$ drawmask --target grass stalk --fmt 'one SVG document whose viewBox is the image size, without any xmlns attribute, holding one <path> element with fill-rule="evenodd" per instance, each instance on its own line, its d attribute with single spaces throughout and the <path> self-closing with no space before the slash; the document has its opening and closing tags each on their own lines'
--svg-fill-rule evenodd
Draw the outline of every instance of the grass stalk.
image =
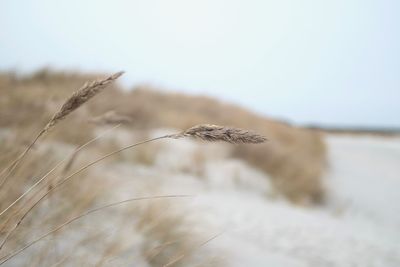
<svg viewBox="0 0 400 267">
<path fill-rule="evenodd" d="M 103 160 L 114 155 L 123 151 L 134 147 L 140 145 L 157 140 L 170 137 L 167 135 L 163 136 L 146 140 L 141 142 L 130 145 L 114 151 L 103 156 L 82 167 L 56 184 L 56 185 L 45 192 L 29 209 L 25 211 L 21 217 L 8 232 L 0 245 L 0 250 L 1 250 L 11 235 L 16 231 L 19 226 L 31 211 L 43 200 L 51 193 L 63 185 L 72 178 L 90 167 Z"/>
<path fill-rule="evenodd" d="M 82 145 L 77 148 L 72 154 L 66 157 L 59 162 L 49 171 L 43 176 L 33 185 L 22 194 L 6 208 L 1 212 L 0 211 L 0 216 L 1 216 L 11 208 L 36 187 L 44 180 L 62 164 L 73 155 L 80 151 L 110 132 L 120 126 L 120 124 L 119 124 L 107 130 L 101 134 Z M 1 245 L 0 248 L 1 250 Z"/>
<path fill-rule="evenodd" d="M 177 257 L 172 260 L 166 264 L 163 265 L 163 267 L 169 267 L 180 261 L 190 254 L 192 253 L 190 252 L 186 252 L 181 254 Z M 202 247 L 216 238 L 222 234 L 224 232 L 222 232 L 215 235 L 203 242 L 195 248 L 200 248 Z"/>
<path fill-rule="evenodd" d="M 34 139 L 26 149 L 7 167 L 0 172 L 0 177 L 3 177 L 0 183 L 0 189 L 1 189 L 13 172 L 19 165 L 23 160 L 38 140 L 47 132 L 51 129 L 59 122 L 69 115 L 72 112 L 88 101 L 121 76 L 124 72 L 118 72 L 104 79 L 94 81 L 85 84 L 68 98 L 57 112 L 53 116 L 50 120 Z"/>
<path fill-rule="evenodd" d="M 0 265 L 1 265 L 8 261 L 28 248 L 50 235 L 60 230 L 75 221 L 96 212 L 109 208 L 123 204 L 136 201 L 142 200 L 159 199 L 174 198 L 193 197 L 193 195 L 162 195 L 164 196 L 159 196 L 141 197 L 133 198 L 117 202 L 115 202 L 102 206 L 92 209 L 74 217 L 70 219 L 51 230 L 32 241 L 24 245 L 23 247 L 0 258 Z"/>
<path fill-rule="evenodd" d="M 101 157 L 82 167 L 62 180 L 49 190 L 40 198 L 23 214 L 21 218 L 10 231 L 14 232 L 30 212 L 44 199 L 52 192 L 60 187 L 76 175 L 82 172 L 92 166 L 105 159 L 129 149 L 140 145 L 162 139 L 168 138 L 177 139 L 187 137 L 199 138 L 203 140 L 212 142 L 217 141 L 223 141 L 231 143 L 258 143 L 263 142 L 266 140 L 263 136 L 241 129 L 218 126 L 214 125 L 197 125 L 187 130 L 177 134 L 171 134 L 158 137 L 135 143 L 109 153 Z M 2 242 L 0 250 L 11 234 L 8 233 L 5 240 Z"/>
</svg>

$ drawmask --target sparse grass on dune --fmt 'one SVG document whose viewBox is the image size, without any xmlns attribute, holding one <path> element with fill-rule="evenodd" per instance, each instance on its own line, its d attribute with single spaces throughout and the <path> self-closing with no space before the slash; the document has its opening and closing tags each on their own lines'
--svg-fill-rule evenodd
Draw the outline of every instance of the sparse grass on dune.
<svg viewBox="0 0 400 267">
<path fill-rule="evenodd" d="M 265 145 L 255 146 L 236 146 L 233 155 L 245 160 L 269 174 L 272 178 L 277 191 L 282 193 L 291 200 L 298 203 L 321 203 L 324 198 L 324 189 L 321 179 L 325 166 L 326 157 L 325 145 L 319 132 L 296 127 L 259 116 L 237 106 L 221 102 L 211 98 L 202 96 L 190 96 L 178 93 L 163 92 L 148 88 L 138 88 L 123 97 L 122 104 L 119 108 L 119 111 L 132 117 L 134 126 L 151 128 L 160 126 L 184 129 L 189 126 L 206 122 L 224 125 L 231 125 L 247 129 L 252 129 L 268 137 L 269 141 Z"/>
<path fill-rule="evenodd" d="M 89 103 L 68 118 L 64 123 L 72 125 L 61 130 L 57 129 L 48 137 L 70 143 L 78 144 L 92 136 L 92 132 L 95 126 L 79 119 L 83 116 L 89 118 L 101 116 L 112 109 L 122 117 L 131 119 L 130 126 L 136 129 L 148 129 L 162 127 L 186 129 L 194 125 L 208 123 L 232 126 L 254 130 L 268 137 L 268 144 L 257 146 L 236 146 L 232 155 L 247 161 L 270 175 L 277 191 L 282 193 L 291 200 L 298 203 L 321 203 L 325 197 L 324 188 L 320 178 L 325 168 L 325 145 L 319 132 L 296 127 L 257 115 L 237 106 L 221 102 L 211 98 L 202 96 L 190 96 L 178 93 L 162 92 L 147 86 L 139 87 L 130 92 L 126 92 L 112 84 L 104 93 L 103 97 Z M 71 93 L 71 88 L 75 88 L 94 77 L 93 75 L 83 75 L 75 73 L 64 73 L 42 70 L 30 76 L 18 77 L 13 74 L 0 74 L 0 93 L 8 97 L 1 100 L 6 105 L 0 105 L 0 127 L 9 127 L 17 129 L 23 129 L 24 135 L 38 129 L 30 122 L 38 118 L 45 123 L 64 99 Z M 14 120 L 10 121 L 11 111 L 20 106 Z M 81 131 L 74 131 L 76 127 L 80 127 Z M 44 98 L 47 104 L 43 105 Z"/>
<path fill-rule="evenodd" d="M 91 173 L 83 173 L 94 165 L 126 150 L 161 139 L 171 139 L 192 138 L 210 142 L 220 141 L 236 144 L 258 144 L 266 141 L 263 136 L 247 130 L 231 127 L 205 124 L 201 124 L 176 133 L 164 135 L 113 149 L 91 161 L 87 159 L 90 154 L 88 150 L 85 161 L 79 160 L 79 167 L 75 167 L 77 155 L 102 136 L 85 138 L 80 135 L 74 137 L 81 145 L 74 149 L 69 134 L 64 133 L 56 140 L 63 141 L 58 144 L 46 143 L 47 149 L 43 150 L 42 141 L 47 133 L 63 120 L 63 126 L 69 128 L 70 133 L 88 131 L 87 135 L 92 135 L 92 128 L 78 128 L 74 123 L 82 123 L 82 118 L 90 118 L 97 105 L 81 110 L 77 117 L 69 116 L 104 88 L 118 78 L 121 73 L 88 83 L 72 94 L 59 108 L 55 108 L 57 101 L 42 106 L 45 93 L 41 87 L 48 88 L 61 85 L 72 77 L 67 75 L 60 75 L 55 79 L 46 71 L 41 71 L 31 77 L 19 78 L 14 75 L 0 75 L 0 91 L 4 97 L 2 100 L 5 105 L 0 108 L 0 114 L 10 116 L 0 120 L 0 130 L 4 131 L 1 144 L 2 152 L 8 153 L 1 158 L 0 167 L 4 170 L 1 174 L 0 235 L 0 266 L 13 259 L 45 238 L 51 236 L 56 240 L 60 230 L 82 218 L 102 210 L 133 201 L 166 198 L 187 197 L 182 195 L 168 195 L 133 198 L 103 205 L 94 205 L 110 190 L 106 182 L 96 183 Z M 149 265 L 154 259 L 165 266 L 177 266 L 185 261 L 194 251 L 208 242 L 192 245 L 187 233 L 182 236 L 177 232 L 183 216 L 173 217 L 169 214 L 162 218 L 163 223 L 156 223 L 153 219 L 151 208 L 137 214 L 137 230 L 143 229 L 152 239 L 151 245 L 144 245 L 145 249 L 158 250 L 147 259 Z M 36 247 L 33 259 L 21 258 L 19 262 L 26 264 L 61 263 L 68 259 L 51 250 L 52 245 L 48 244 Z M 120 250 L 116 240 L 101 248 L 102 252 L 99 259 L 90 259 L 87 263 L 97 260 L 97 266 L 103 265 Z M 32 141 L 21 141 L 19 136 L 13 133 L 25 132 L 26 137 L 38 131 Z M 38 124 L 43 125 L 37 129 L 24 124 Z M 68 190 L 60 190 L 68 181 Z M 15 118 L 10 110 L 16 110 L 18 114 Z M 63 150 L 62 146 L 69 146 L 69 152 Z M 36 108 L 30 110 L 31 100 Z M 157 243 L 157 248 L 154 248 L 153 242 Z M 74 243 L 70 239 L 66 244 Z M 153 224 L 149 231 L 148 224 Z M 28 106 L 20 105 L 27 102 Z M 53 84 L 54 80 L 60 84 Z M 25 115 L 31 119 L 26 120 Z"/>
<path fill-rule="evenodd" d="M 51 197 L 50 193 L 59 185 L 65 181 L 57 181 L 58 179 L 51 176 L 56 169 L 65 160 L 62 160 L 52 168 L 47 165 L 57 158 L 52 154 L 47 160 L 43 161 L 47 154 L 40 158 L 38 154 L 34 158 L 30 158 L 36 165 L 28 165 L 29 169 L 20 168 L 21 164 L 28 154 L 43 135 L 49 131 L 59 122 L 72 112 L 78 108 L 89 100 L 109 84 L 119 77 L 122 73 L 118 73 L 103 80 L 96 80 L 90 83 L 87 83 L 68 98 L 61 107 L 52 117 L 20 154 L 13 160 L 5 160 L 5 165 L 0 174 L 0 190 L 2 193 L 0 218 L 1 236 L 1 241 L 0 250 L 2 250 L 11 237 L 15 238 L 14 233 L 20 235 L 19 227 L 26 217 L 46 196 Z M 18 254 L 9 253 L 1 258 L 1 265 Z M 45 167 L 51 169 L 38 180 L 34 176 L 39 176 L 38 171 Z M 68 200 L 68 203 L 72 203 L 75 198 Z M 49 210 L 54 210 L 59 211 L 58 207 Z M 8 141 L 3 139 L 6 145 Z M 85 203 L 81 200 L 79 204 Z M 26 168 L 27 165 L 21 165 Z"/>
</svg>

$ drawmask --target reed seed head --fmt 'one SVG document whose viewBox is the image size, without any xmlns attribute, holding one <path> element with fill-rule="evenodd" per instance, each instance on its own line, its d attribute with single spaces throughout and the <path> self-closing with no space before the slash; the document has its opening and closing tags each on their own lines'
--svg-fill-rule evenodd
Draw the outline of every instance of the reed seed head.
<svg viewBox="0 0 400 267">
<path fill-rule="evenodd" d="M 206 141 L 213 142 L 218 141 L 222 141 L 234 144 L 258 144 L 267 141 L 265 137 L 256 133 L 243 129 L 214 125 L 205 124 L 201 124 L 190 128 L 181 133 L 169 136 L 170 138 L 174 138 L 176 139 L 186 137 L 190 137 Z"/>
<path fill-rule="evenodd" d="M 44 131 L 48 131 L 51 128 L 61 120 L 65 118 L 65 117 L 85 103 L 100 92 L 110 84 L 120 77 L 124 72 L 118 72 L 104 79 L 94 81 L 85 83 L 79 90 L 75 91 L 72 95 L 62 106 L 59 111 L 55 113 L 49 123 L 45 126 Z"/>
</svg>

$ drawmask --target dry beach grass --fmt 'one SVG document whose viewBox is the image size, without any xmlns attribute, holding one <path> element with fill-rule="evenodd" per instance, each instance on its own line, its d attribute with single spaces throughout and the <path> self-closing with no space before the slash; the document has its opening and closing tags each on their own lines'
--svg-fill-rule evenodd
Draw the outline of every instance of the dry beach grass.
<svg viewBox="0 0 400 267">
<path fill-rule="evenodd" d="M 69 114 L 78 108 L 89 100 L 96 95 L 109 84 L 114 81 L 121 76 L 124 72 L 119 72 L 101 80 L 97 80 L 89 83 L 85 83 L 85 85 L 72 94 L 62 106 L 59 111 L 57 111 L 46 125 L 37 135 L 24 151 L 7 167 L 3 169 L 0 173 L 1 180 L 0 181 L 0 189 L 6 181 L 9 176 L 12 172 L 18 165 L 22 161 L 25 156 L 34 145 L 40 137 L 54 127 L 57 123 L 63 119 Z"/>
<path fill-rule="evenodd" d="M 171 135 L 171 138 L 175 138 L 177 139 L 187 137 L 191 137 L 199 139 L 210 142 L 221 141 L 227 142 L 233 144 L 258 144 L 263 143 L 268 140 L 265 137 L 247 130 L 229 127 L 223 126 L 203 124 L 194 126 L 186 130 L 179 134 Z"/>
<path fill-rule="evenodd" d="M 232 155 L 245 160 L 270 175 L 278 194 L 282 194 L 296 203 L 321 203 L 324 199 L 324 188 L 320 178 L 325 168 L 326 162 L 326 150 L 321 134 L 317 131 L 296 127 L 257 115 L 237 106 L 221 102 L 211 98 L 202 96 L 190 96 L 178 93 L 163 92 L 148 86 L 140 86 L 129 92 L 122 90 L 118 85 L 110 84 L 108 90 L 103 92 L 103 96 L 85 105 L 67 118 L 63 123 L 65 127 L 61 128 L 55 128 L 46 138 L 52 140 L 75 144 L 80 144 L 92 137 L 96 124 L 86 124 L 82 117 L 89 118 L 101 116 L 110 110 L 114 110 L 116 114 L 130 120 L 129 129 L 136 131 L 148 130 L 163 127 L 174 128 L 184 130 L 194 125 L 210 123 L 218 125 L 225 125 L 254 130 L 271 140 L 264 145 L 252 146 L 235 145 Z M 6 73 L 0 74 L 0 94 L 2 95 L 0 109 L 0 127 L 15 130 L 18 142 L 30 139 L 26 137 L 40 131 L 38 125 L 46 124 L 51 116 L 71 93 L 71 88 L 77 88 L 87 80 L 97 78 L 93 75 L 86 75 L 71 73 L 54 72 L 47 70 L 42 70 L 29 76 L 19 77 L 12 73 Z M 81 131 L 74 131 L 78 126 Z"/>
<path fill-rule="evenodd" d="M 53 155 L 51 155 L 56 163 L 46 160 L 44 165 L 44 156 L 39 153 L 32 151 L 33 162 L 44 169 L 35 174 L 33 165 L 27 165 L 31 150 L 37 145 L 39 139 L 53 128 L 62 120 L 66 119 L 71 113 L 79 108 L 98 93 L 121 76 L 123 72 L 119 72 L 106 78 L 87 83 L 68 98 L 54 114 L 46 125 L 16 158 L 10 161 L 15 154 L 10 152 L 10 158 L 3 159 L 2 164 L 4 168 L 1 174 L 3 179 L 0 188 L 1 192 L 0 233 L 1 238 L 0 253 L 0 265 L 4 264 L 48 236 L 53 236 L 59 231 L 73 222 L 104 209 L 133 201 L 163 198 L 175 198 L 188 197 L 184 195 L 168 195 L 145 197 L 138 197 L 106 204 L 93 208 L 100 194 L 105 192 L 107 188 L 93 190 L 93 182 L 84 180 L 84 171 L 104 160 L 121 152 L 156 140 L 172 138 L 177 139 L 189 137 L 210 142 L 222 141 L 234 144 L 259 144 L 266 141 L 265 137 L 247 130 L 231 127 L 203 124 L 195 126 L 176 134 L 168 134 L 131 144 L 104 154 L 94 160 L 86 162 L 79 168 L 72 170 L 77 153 L 84 150 L 90 145 L 101 138 L 104 133 L 90 140 L 58 159 Z M 169 260 L 165 258 L 164 266 L 174 266 L 184 259 L 187 253 L 178 252 L 183 249 L 176 246 L 174 254 L 180 255 Z M 46 215 L 51 214 L 46 223 L 40 222 L 41 216 L 27 216 L 36 212 L 43 202 L 47 203 Z M 50 228 L 41 235 L 34 234 L 35 238 L 29 237 L 30 233 L 34 233 L 37 226 Z M 81 176 L 72 185 L 68 184 L 70 189 L 60 193 L 60 189 L 77 176 Z M 7 147 L 12 137 L 2 138 L 5 153 L 12 149 Z M 19 126 L 17 122 L 9 125 L 3 122 L 1 127 L 14 130 L 12 126 Z M 0 87 L 3 93 L 9 89 L 7 82 Z M 174 224 L 161 231 L 167 232 L 173 231 Z M 81 197 L 79 193 L 85 192 L 89 186 L 93 194 L 84 193 Z M 27 220 L 27 229 L 21 231 L 20 227 Z M 44 255 L 49 252 L 39 250 L 35 255 Z M 47 258 L 43 256 L 38 262 L 38 264 Z M 57 169 L 64 164 L 62 171 Z M 164 238 L 163 242 L 170 242 Z M 59 217 L 66 217 L 69 219 L 63 219 Z M 38 178 L 32 178 L 38 174 Z M 99 263 L 105 263 L 101 259 Z M 16 82 L 11 79 L 11 83 Z M 145 213 L 140 216 L 145 217 Z"/>
</svg>

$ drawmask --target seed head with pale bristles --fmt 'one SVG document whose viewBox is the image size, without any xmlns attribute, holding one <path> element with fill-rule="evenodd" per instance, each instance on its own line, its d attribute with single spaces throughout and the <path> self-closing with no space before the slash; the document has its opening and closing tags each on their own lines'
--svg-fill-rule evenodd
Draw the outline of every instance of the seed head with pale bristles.
<svg viewBox="0 0 400 267">
<path fill-rule="evenodd" d="M 191 137 L 199 139 L 210 142 L 221 141 L 227 142 L 235 144 L 256 144 L 264 142 L 268 140 L 263 136 L 253 132 L 246 130 L 242 129 L 223 126 L 205 124 L 201 124 L 190 128 L 181 133 L 169 136 L 171 138 L 176 138 Z"/>
<path fill-rule="evenodd" d="M 71 97 L 64 103 L 58 112 L 56 112 L 52 118 L 46 126 L 45 125 L 44 131 L 47 131 L 73 111 L 80 107 L 81 105 L 85 103 L 104 89 L 105 87 L 113 82 L 121 76 L 125 72 L 118 72 L 104 79 L 90 82 L 84 84 L 80 89 L 73 93 Z"/>
<path fill-rule="evenodd" d="M 72 112 L 78 108 L 104 89 L 108 85 L 113 82 L 121 76 L 125 72 L 118 72 L 104 79 L 91 82 L 86 84 L 78 90 L 72 94 L 62 106 L 59 111 L 54 114 L 52 118 L 47 124 L 37 135 L 34 139 L 24 151 L 7 167 L 0 172 L 0 177 L 5 174 L 4 178 L 0 179 L 0 188 L 3 186 L 12 173 L 17 167 L 34 145 L 40 138 L 60 121 Z"/>
</svg>

